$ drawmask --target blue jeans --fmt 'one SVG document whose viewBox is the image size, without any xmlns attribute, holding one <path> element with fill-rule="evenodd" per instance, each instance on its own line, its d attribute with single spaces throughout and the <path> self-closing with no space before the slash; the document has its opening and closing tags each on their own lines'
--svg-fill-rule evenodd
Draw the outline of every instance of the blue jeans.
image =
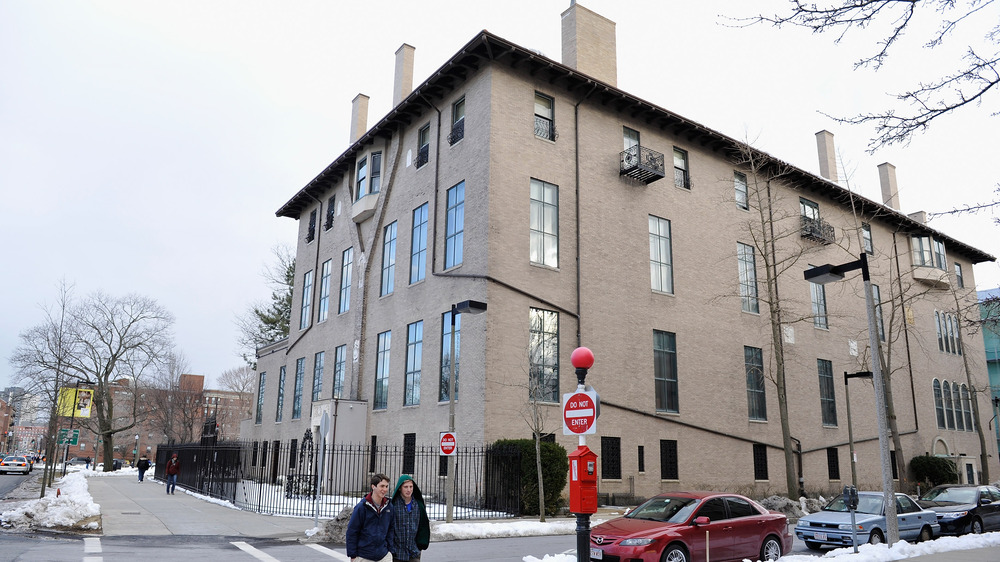
<svg viewBox="0 0 1000 562">
<path fill-rule="evenodd" d="M 176 486 L 177 475 L 175 474 L 173 475 L 167 475 L 167 481 L 166 490 L 168 494 L 172 493 L 175 490 Z"/>
<path fill-rule="evenodd" d="M 138 472 L 138 481 L 142 483 L 143 479 L 145 471 L 140 469 Z"/>
</svg>

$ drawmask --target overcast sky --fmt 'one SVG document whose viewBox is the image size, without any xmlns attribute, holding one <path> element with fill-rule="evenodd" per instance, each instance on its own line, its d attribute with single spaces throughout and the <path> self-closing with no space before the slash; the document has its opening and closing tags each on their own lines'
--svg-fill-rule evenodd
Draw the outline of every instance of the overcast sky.
<svg viewBox="0 0 1000 562">
<path fill-rule="evenodd" d="M 210 378 L 239 364 L 234 317 L 271 294 L 261 274 L 275 245 L 295 246 L 295 221 L 274 216 L 277 209 L 348 147 L 351 101 L 359 92 L 371 96 L 368 124 L 374 124 L 390 110 L 394 53 L 404 41 L 416 47 L 414 84 L 419 84 L 483 28 L 560 61 L 560 15 L 570 0 L 444 1 L 134 1 L 53 2 L 6 0 L 0 2 L 0 238 L 4 247 L 0 281 L 0 387 L 10 383 L 9 357 L 21 331 L 42 321 L 41 306 L 55 302 L 59 280 L 72 282 L 79 297 L 99 289 L 120 296 L 133 291 L 153 298 L 175 315 L 175 340 L 193 372 Z M 939 211 L 991 200 L 999 178 L 996 99 L 936 123 L 907 146 L 865 154 L 871 129 L 838 124 L 825 114 L 844 116 L 881 109 L 893 101 L 889 95 L 953 68 L 969 33 L 934 51 L 924 50 L 915 34 L 903 40 L 881 71 L 853 70 L 853 62 L 875 49 L 876 34 L 852 32 L 837 46 L 832 35 L 815 35 L 797 28 L 735 27 L 719 14 L 736 18 L 781 9 L 784 0 L 650 1 L 587 0 L 580 3 L 617 23 L 618 85 L 627 92 L 738 139 L 747 139 L 771 154 L 818 175 L 815 132 L 826 129 L 834 133 L 852 190 L 881 201 L 876 165 L 886 161 L 896 164 L 902 212 Z M 931 226 L 994 255 L 1000 255 L 1000 240 L 991 214 L 934 220 Z M 978 289 L 1000 286 L 999 266 L 992 262 L 974 267 Z M 917 25 L 933 28 L 937 21 L 917 19 Z"/>
</svg>

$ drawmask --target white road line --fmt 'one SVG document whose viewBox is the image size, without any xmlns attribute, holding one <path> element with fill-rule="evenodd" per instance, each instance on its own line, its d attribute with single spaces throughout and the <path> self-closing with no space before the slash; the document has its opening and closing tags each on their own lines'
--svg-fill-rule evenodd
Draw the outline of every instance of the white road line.
<svg viewBox="0 0 1000 562">
<path fill-rule="evenodd" d="M 248 553 L 258 560 L 265 562 L 280 562 L 279 560 L 257 549 L 242 541 L 231 542 L 231 544 L 243 551 Z"/>
<path fill-rule="evenodd" d="M 328 556 L 336 559 L 342 562 L 349 562 L 350 559 L 347 556 L 336 551 L 316 544 L 308 544 L 305 545 L 315 550 Z"/>
<path fill-rule="evenodd" d="M 102 549 L 99 537 L 87 537 L 83 539 L 84 541 L 84 553 L 101 553 Z"/>
<path fill-rule="evenodd" d="M 85 556 L 82 560 L 82 562 L 103 562 L 103 557 L 101 556 Z"/>
</svg>

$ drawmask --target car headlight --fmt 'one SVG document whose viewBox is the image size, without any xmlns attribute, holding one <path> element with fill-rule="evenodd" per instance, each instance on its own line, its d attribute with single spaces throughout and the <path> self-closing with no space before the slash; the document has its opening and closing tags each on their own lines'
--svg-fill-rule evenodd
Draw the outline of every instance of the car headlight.
<svg viewBox="0 0 1000 562">
<path fill-rule="evenodd" d="M 968 511 L 961 511 L 957 512 L 946 512 L 938 514 L 938 519 L 949 520 L 960 518 L 966 516 L 968 513 Z"/>
<path fill-rule="evenodd" d="M 654 542 L 654 539 L 648 538 L 632 538 L 621 541 L 620 546 L 643 546 L 648 545 Z"/>
<path fill-rule="evenodd" d="M 841 524 L 837 526 L 839 530 L 851 531 L 853 529 L 852 528 L 851 524 Z M 863 531 L 865 530 L 864 525 L 860 524 L 856 524 L 858 525 L 856 526 L 858 531 Z"/>
</svg>

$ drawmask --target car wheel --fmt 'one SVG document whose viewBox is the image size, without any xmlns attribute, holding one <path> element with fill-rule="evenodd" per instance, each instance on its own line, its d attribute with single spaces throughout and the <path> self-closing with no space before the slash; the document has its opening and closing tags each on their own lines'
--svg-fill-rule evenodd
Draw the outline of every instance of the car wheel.
<svg viewBox="0 0 1000 562">
<path fill-rule="evenodd" d="M 868 543 L 871 544 L 881 544 L 885 542 L 884 536 L 880 530 L 876 529 L 871 532 Z"/>
<path fill-rule="evenodd" d="M 818 542 L 809 541 L 805 541 L 805 544 L 808 549 L 816 551 L 820 551 L 822 548 L 822 544 Z"/>
<path fill-rule="evenodd" d="M 977 517 L 973 519 L 970 528 L 970 532 L 974 534 L 980 534 L 984 532 L 983 524 L 982 520 Z"/>
<path fill-rule="evenodd" d="M 764 541 L 761 547 L 760 554 L 760 561 L 777 561 L 782 555 L 780 542 L 773 536 L 768 536 Z"/>
<path fill-rule="evenodd" d="M 924 542 L 929 541 L 933 538 L 933 534 L 930 527 L 926 526 L 921 529 L 921 531 L 917 542 Z"/>
<path fill-rule="evenodd" d="M 676 545 L 670 545 L 664 552 L 662 558 L 662 562 L 690 562 L 687 553 L 682 546 Z"/>
</svg>

